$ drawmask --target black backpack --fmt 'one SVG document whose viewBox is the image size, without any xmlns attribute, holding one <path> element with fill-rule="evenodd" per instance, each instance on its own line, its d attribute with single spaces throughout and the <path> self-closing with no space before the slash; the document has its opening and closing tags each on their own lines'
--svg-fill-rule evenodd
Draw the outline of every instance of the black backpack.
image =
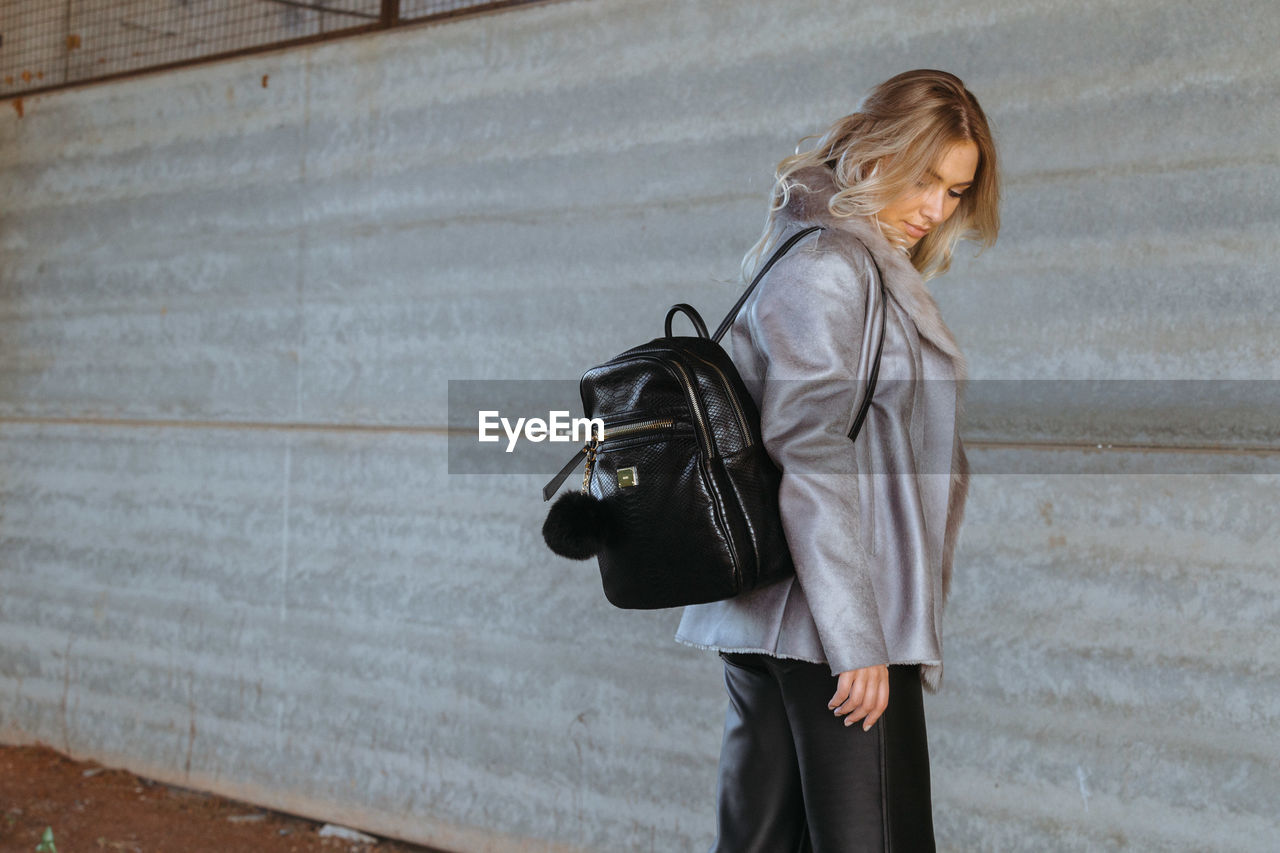
<svg viewBox="0 0 1280 853">
<path fill-rule="evenodd" d="M 543 537 L 553 552 L 572 559 L 598 558 L 605 595 L 617 608 L 653 609 L 716 601 L 783 579 L 795 573 L 778 510 L 779 471 L 763 447 L 757 408 L 729 356 L 718 344 L 761 278 L 796 242 L 821 227 L 813 226 L 791 236 L 768 260 L 711 337 L 697 310 L 683 303 L 672 306 L 666 317 L 664 336 L 630 349 L 584 372 L 579 384 L 585 416 L 604 420 L 604 433 L 593 437 L 543 489 L 547 501 L 584 457 L 586 465 L 581 491 L 564 493 L 553 505 L 543 526 Z M 878 349 L 868 388 L 849 438 L 855 438 L 867 414 L 881 358 Z M 676 313 L 687 314 L 698 336 L 672 336 L 672 321 Z"/>
</svg>

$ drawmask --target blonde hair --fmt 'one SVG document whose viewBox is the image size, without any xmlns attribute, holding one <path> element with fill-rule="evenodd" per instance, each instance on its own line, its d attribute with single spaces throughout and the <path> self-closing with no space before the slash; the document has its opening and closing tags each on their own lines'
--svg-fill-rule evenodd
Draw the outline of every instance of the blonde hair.
<svg viewBox="0 0 1280 853">
<path fill-rule="evenodd" d="M 908 191 L 957 143 L 968 141 L 977 145 L 979 161 L 972 185 L 965 190 L 953 215 L 918 241 L 908 252 L 911 262 L 926 281 L 949 270 L 954 245 L 961 239 L 971 239 L 984 248 L 994 244 L 998 233 L 1000 189 L 995 147 L 987 120 L 977 100 L 957 76 L 940 70 L 922 69 L 901 73 L 873 88 L 853 113 L 834 122 L 809 150 L 785 158 L 777 166 L 768 219 L 762 236 L 743 259 L 743 272 L 748 278 L 775 241 L 774 214 L 786 205 L 794 188 L 809 189 L 793 177 L 802 168 L 826 167 L 838 189 L 828 201 L 829 213 L 838 218 L 855 216 L 874 217 L 885 206 Z M 875 220 L 888 240 L 902 248 L 908 238 L 899 230 Z"/>
</svg>

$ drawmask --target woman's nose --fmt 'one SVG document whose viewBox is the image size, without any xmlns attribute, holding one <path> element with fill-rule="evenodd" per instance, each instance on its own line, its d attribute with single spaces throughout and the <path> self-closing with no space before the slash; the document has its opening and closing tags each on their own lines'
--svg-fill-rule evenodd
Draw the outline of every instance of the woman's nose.
<svg viewBox="0 0 1280 853">
<path fill-rule="evenodd" d="M 927 194 L 923 202 L 921 210 L 922 214 L 934 223 L 940 222 L 944 214 L 944 203 L 943 198 L 944 188 L 939 188 Z"/>
</svg>

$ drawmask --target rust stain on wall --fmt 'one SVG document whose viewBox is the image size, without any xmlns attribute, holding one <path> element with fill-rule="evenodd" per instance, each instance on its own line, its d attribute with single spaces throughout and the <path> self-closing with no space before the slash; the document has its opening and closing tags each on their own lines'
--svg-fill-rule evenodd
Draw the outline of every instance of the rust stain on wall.
<svg viewBox="0 0 1280 853">
<path fill-rule="evenodd" d="M 81 48 L 81 38 L 79 34 L 68 34 L 66 41 L 67 50 L 73 50 Z"/>
<path fill-rule="evenodd" d="M 262 88 L 268 88 L 268 80 L 269 74 L 263 74 L 261 80 L 261 84 Z"/>
<path fill-rule="evenodd" d="M 24 116 L 23 98 L 13 98 L 12 105 L 20 119 Z"/>
</svg>

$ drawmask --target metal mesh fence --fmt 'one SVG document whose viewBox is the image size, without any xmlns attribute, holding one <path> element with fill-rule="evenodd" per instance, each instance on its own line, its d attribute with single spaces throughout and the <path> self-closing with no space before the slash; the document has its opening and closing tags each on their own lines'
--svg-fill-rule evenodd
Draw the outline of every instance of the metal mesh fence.
<svg viewBox="0 0 1280 853">
<path fill-rule="evenodd" d="M 494 5 L 490 3 L 464 0 L 413 0 L 400 0 L 399 5 L 401 18 L 408 20 L 447 15 L 479 6 Z"/>
<path fill-rule="evenodd" d="M 281 46 L 346 35 L 475 10 L 517 4 L 523 0 L 306 0 L 0 0 L 0 98 Z"/>
</svg>

